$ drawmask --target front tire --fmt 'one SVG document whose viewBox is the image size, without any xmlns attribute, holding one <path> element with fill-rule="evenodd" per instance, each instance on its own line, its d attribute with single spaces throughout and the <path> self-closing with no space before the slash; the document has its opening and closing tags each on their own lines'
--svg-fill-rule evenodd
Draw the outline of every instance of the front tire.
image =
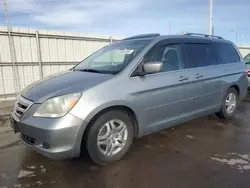
<svg viewBox="0 0 250 188">
<path fill-rule="evenodd" d="M 106 112 L 98 117 L 90 126 L 89 130 L 87 134 L 86 147 L 91 158 L 94 162 L 98 164 L 103 165 L 119 160 L 126 154 L 130 147 L 133 141 L 134 137 L 134 129 L 133 122 L 125 112 L 118 110 L 112 110 Z"/>
<path fill-rule="evenodd" d="M 231 119 L 234 115 L 236 111 L 238 103 L 238 93 L 235 88 L 229 88 L 222 101 L 221 108 L 221 110 L 217 113 L 216 114 L 219 118 L 226 119 Z"/>
</svg>

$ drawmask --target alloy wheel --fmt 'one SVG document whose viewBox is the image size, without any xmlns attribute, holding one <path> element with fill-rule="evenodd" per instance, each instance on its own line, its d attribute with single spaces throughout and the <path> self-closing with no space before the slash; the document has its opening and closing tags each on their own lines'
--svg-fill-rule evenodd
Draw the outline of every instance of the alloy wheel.
<svg viewBox="0 0 250 188">
<path fill-rule="evenodd" d="M 101 128 L 98 134 L 97 143 L 99 149 L 101 153 L 107 156 L 112 156 L 116 154 L 122 150 L 126 144 L 128 136 L 128 132 L 126 124 L 120 120 L 116 119 L 113 119 L 104 124 Z"/>
</svg>

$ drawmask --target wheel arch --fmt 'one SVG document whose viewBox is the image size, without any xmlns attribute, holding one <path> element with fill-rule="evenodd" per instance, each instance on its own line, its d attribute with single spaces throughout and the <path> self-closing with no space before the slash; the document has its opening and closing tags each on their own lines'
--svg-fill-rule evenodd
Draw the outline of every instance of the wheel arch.
<svg viewBox="0 0 250 188">
<path fill-rule="evenodd" d="M 240 94 L 240 89 L 238 85 L 236 84 L 231 85 L 228 89 L 233 88 L 237 91 L 238 95 L 239 98 Z"/>
<path fill-rule="evenodd" d="M 87 118 L 88 123 L 86 128 L 84 132 L 84 134 L 87 134 L 89 128 L 94 121 L 101 115 L 108 111 L 113 110 L 120 110 L 128 114 L 128 115 L 132 121 L 133 125 L 134 125 L 135 137 L 139 137 L 140 132 L 139 129 L 138 123 L 138 119 L 137 115 L 133 109 L 127 105 L 113 104 L 108 106 L 104 105 L 98 108 L 98 109 L 91 113 L 90 114 Z"/>
</svg>

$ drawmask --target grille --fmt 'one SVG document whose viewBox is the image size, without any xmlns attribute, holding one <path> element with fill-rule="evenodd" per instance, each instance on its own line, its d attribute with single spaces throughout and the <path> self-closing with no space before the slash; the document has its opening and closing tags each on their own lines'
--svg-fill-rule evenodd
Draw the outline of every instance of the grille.
<svg viewBox="0 0 250 188">
<path fill-rule="evenodd" d="M 15 104 L 15 108 L 14 109 L 15 113 L 18 117 L 22 117 L 24 113 L 28 110 L 33 103 L 30 101 L 20 96 L 19 96 Z"/>
</svg>

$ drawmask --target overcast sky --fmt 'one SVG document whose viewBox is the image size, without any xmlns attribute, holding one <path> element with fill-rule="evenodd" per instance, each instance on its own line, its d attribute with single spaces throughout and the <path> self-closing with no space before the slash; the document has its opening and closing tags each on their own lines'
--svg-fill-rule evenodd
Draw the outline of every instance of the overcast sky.
<svg viewBox="0 0 250 188">
<path fill-rule="evenodd" d="M 183 31 L 203 33 L 208 33 L 209 8 L 209 0 L 8 0 L 9 4 L 9 13 L 12 26 L 29 27 L 39 29 L 46 29 L 85 32 L 114 35 L 128 36 L 141 33 L 157 32 L 163 34 L 179 34 Z M 250 45 L 250 0 L 214 0 L 213 23 L 215 30 L 215 34 L 231 40 L 235 43 L 237 30 L 238 34 L 238 44 Z M 0 0 L 0 25 L 5 25 L 3 4 L 3 0 Z M 169 21 L 171 30 L 169 32 Z"/>
</svg>

